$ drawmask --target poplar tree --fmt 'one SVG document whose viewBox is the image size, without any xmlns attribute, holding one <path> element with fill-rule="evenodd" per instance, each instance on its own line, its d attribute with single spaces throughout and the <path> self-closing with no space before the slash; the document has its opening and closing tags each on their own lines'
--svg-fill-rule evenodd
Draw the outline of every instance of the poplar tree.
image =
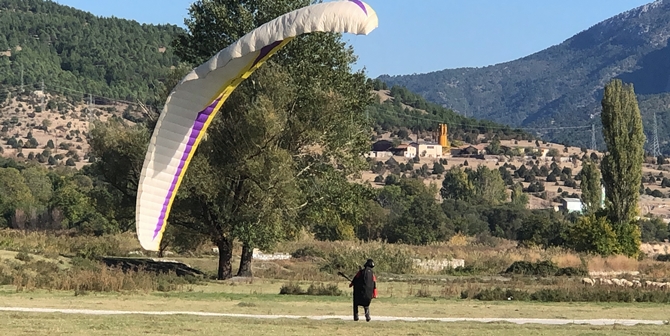
<svg viewBox="0 0 670 336">
<path fill-rule="evenodd" d="M 645 141 L 641 116 L 637 101 L 632 84 L 624 84 L 620 79 L 614 79 L 605 88 L 602 103 L 602 111 L 603 137 L 608 149 L 602 161 L 602 174 L 606 189 L 607 209 L 608 216 L 616 233 L 622 252 L 628 255 L 635 255 L 639 252 L 640 232 L 633 221 L 638 211 L 639 188 L 641 181 L 644 156 L 643 145 Z"/>
<path fill-rule="evenodd" d="M 585 213 L 590 214 L 595 213 L 599 208 L 602 200 L 601 181 L 601 175 L 599 170 L 593 162 L 586 161 L 583 166 L 581 173 L 581 183 L 580 187 L 582 192 L 582 201 L 585 207 Z"/>
</svg>

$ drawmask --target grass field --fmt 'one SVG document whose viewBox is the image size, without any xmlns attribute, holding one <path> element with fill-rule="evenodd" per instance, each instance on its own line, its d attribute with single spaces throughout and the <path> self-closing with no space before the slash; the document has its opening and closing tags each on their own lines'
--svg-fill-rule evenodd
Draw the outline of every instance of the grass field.
<svg viewBox="0 0 670 336">
<path fill-rule="evenodd" d="M 0 289 L 0 306 L 9 307 L 20 307 L 116 310 L 171 311 L 189 311 L 223 313 L 314 316 L 315 315 L 351 315 L 351 298 L 347 296 L 308 296 L 278 295 L 281 282 L 260 280 L 250 284 L 211 283 L 205 286 L 194 286 L 186 291 L 177 291 L 165 293 L 157 292 L 146 294 L 114 293 L 91 293 L 83 295 L 76 295 L 70 291 L 53 291 L 37 290 L 29 292 L 16 292 L 13 287 L 7 286 Z M 636 319 L 669 320 L 670 314 L 667 310 L 667 305 L 650 303 L 550 303 L 507 301 L 486 301 L 434 298 L 425 298 L 408 295 L 396 295 L 392 297 L 384 293 L 383 286 L 380 286 L 380 298 L 372 302 L 371 311 L 373 316 L 427 317 L 520 318 L 591 319 Z"/>
<path fill-rule="evenodd" d="M 220 334 L 231 335 L 349 335 L 353 334 L 374 335 L 495 335 L 499 336 L 515 335 L 668 335 L 668 326 L 636 326 L 632 327 L 616 326 L 583 326 L 575 325 L 561 326 L 519 325 L 504 323 L 454 323 L 432 322 L 360 322 L 331 320 L 325 321 L 313 321 L 304 319 L 252 320 L 244 318 L 196 317 L 188 316 L 95 316 L 52 314 L 15 313 L 0 313 L 2 323 L 2 334 L 6 336 L 21 335 L 203 335 L 207 336 Z"/>
<path fill-rule="evenodd" d="M 592 271 L 639 271 L 644 279 L 670 280 L 670 264 L 649 260 L 640 261 L 619 256 L 606 258 L 579 255 L 562 249 L 541 250 L 516 247 L 512 242 L 499 241 L 493 246 L 479 244 L 470 238 L 428 246 L 398 246 L 379 243 L 318 242 L 311 239 L 284 243 L 277 249 L 290 252 L 310 246 L 325 256 L 282 261 L 259 261 L 254 263 L 254 278 L 222 281 L 199 280 L 193 281 L 175 276 L 158 276 L 144 272 L 123 272 L 102 267 L 93 260 L 70 256 L 80 250 L 95 247 L 117 256 L 137 249 L 136 238 L 128 234 L 99 238 L 53 236 L 4 230 L 0 235 L 0 282 L 9 285 L 0 287 L 0 307 L 149 311 L 184 311 L 250 315 L 351 316 L 351 289 L 333 270 L 321 270 L 331 254 L 341 256 L 344 261 L 361 261 L 368 255 L 400 265 L 404 254 L 425 258 L 464 258 L 467 264 L 480 267 L 480 274 L 459 275 L 413 269 L 404 274 L 377 272 L 379 296 L 371 305 L 372 323 L 335 320 L 320 321 L 301 319 L 262 320 L 230 317 L 119 315 L 102 316 L 55 313 L 34 313 L 0 312 L 0 335 L 129 335 L 136 334 L 159 335 L 208 335 L 217 334 L 271 335 L 344 334 L 357 332 L 373 335 L 624 335 L 632 334 L 659 335 L 670 334 L 670 326 L 565 326 L 519 325 L 508 323 L 467 323 L 379 321 L 374 318 L 384 316 L 440 318 L 505 318 L 670 320 L 667 304 L 653 303 L 622 303 L 574 302 L 552 303 L 533 301 L 482 301 L 460 298 L 462 292 L 473 293 L 486 289 L 500 287 L 532 292 L 542 289 L 562 289 L 573 292 L 586 290 L 577 277 L 500 276 L 514 260 L 551 260 L 562 267 L 583 265 Z M 279 295 L 280 288 L 290 281 L 299 281 L 304 290 L 311 284 L 337 284 L 344 296 Z M 210 274 L 216 271 L 216 258 L 204 248 L 199 254 L 170 257 L 188 263 Z"/>
</svg>

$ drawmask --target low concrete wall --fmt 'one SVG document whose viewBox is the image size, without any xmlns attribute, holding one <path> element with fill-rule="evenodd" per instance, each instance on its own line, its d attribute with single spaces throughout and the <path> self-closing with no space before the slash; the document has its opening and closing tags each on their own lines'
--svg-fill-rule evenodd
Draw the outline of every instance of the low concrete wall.
<svg viewBox="0 0 670 336">
<path fill-rule="evenodd" d="M 443 259 L 439 260 L 433 259 L 429 260 L 417 259 L 413 259 L 414 268 L 415 267 L 430 270 L 439 271 L 448 268 L 465 267 L 464 259 Z"/>
<path fill-rule="evenodd" d="M 282 253 L 266 254 L 257 249 L 253 249 L 253 259 L 270 261 L 268 260 L 286 260 L 291 258 L 291 255 L 286 253 Z"/>
</svg>

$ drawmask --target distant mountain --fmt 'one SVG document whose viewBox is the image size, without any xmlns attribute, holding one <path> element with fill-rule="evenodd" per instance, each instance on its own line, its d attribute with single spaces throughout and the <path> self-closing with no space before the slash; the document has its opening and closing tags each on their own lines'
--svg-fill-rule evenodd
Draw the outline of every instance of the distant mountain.
<svg viewBox="0 0 670 336">
<path fill-rule="evenodd" d="M 177 65 L 178 60 L 169 44 L 182 29 L 175 25 L 149 25 L 123 19 L 98 17 L 86 12 L 50 1 L 38 0 L 0 0 L 0 83 L 5 86 L 18 87 L 23 82 L 27 90 L 40 90 L 43 82 L 50 92 L 59 92 L 80 97 L 88 93 L 98 96 L 135 101 L 151 102 L 162 89 L 162 81 L 172 66 Z"/>
<path fill-rule="evenodd" d="M 518 60 L 481 68 L 450 69 L 426 74 L 395 76 L 384 75 L 377 78 L 391 85 L 402 85 L 434 102 L 468 116 L 486 119 L 515 126 L 536 127 L 588 126 L 594 123 L 599 126 L 600 103 L 604 85 L 611 79 L 616 77 L 634 84 L 641 104 L 646 134 L 651 141 L 653 112 L 658 112 L 659 134 L 666 153 L 670 153 L 670 129 L 664 126 L 670 122 L 670 47 L 667 42 L 670 37 L 670 0 L 659 0 L 610 18 L 574 36 L 562 43 Z M 545 130 L 543 136 L 557 142 L 565 141 L 578 146 L 589 146 L 591 142 L 591 129 Z M 602 145 L 601 137 L 597 140 Z"/>
</svg>

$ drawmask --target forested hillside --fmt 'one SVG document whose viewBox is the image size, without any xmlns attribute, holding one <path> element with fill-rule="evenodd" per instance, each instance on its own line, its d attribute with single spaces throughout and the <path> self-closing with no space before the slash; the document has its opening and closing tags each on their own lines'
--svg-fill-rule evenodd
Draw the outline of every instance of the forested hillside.
<svg viewBox="0 0 670 336">
<path fill-rule="evenodd" d="M 49 1 L 37 0 L 0 0 L 0 83 L 6 86 L 19 87 L 23 82 L 27 89 L 40 90 L 42 81 L 50 92 L 57 91 L 81 98 L 84 94 L 133 101 L 138 100 L 151 103 L 162 90 L 162 83 L 171 66 L 177 65 L 177 60 L 169 44 L 181 28 L 171 25 L 148 25 L 122 19 L 97 17 L 89 13 Z"/>
<path fill-rule="evenodd" d="M 617 77 L 634 84 L 640 101 L 647 137 L 651 138 L 653 123 L 653 112 L 657 112 L 660 125 L 664 125 L 670 120 L 665 95 L 670 91 L 670 47 L 667 42 L 670 35 L 670 0 L 659 0 L 604 21 L 574 36 L 562 43 L 518 60 L 481 68 L 450 69 L 426 74 L 399 76 L 380 76 L 382 80 L 391 85 L 402 85 L 434 102 L 454 110 L 461 114 L 490 120 L 515 126 L 536 127 L 588 126 L 580 130 L 548 130 L 542 134 L 548 139 L 557 142 L 568 141 L 575 146 L 590 146 L 591 138 L 590 125 L 595 123 L 599 128 L 600 101 L 604 85 L 610 78 Z M 670 135 L 663 126 L 658 133 L 664 143 L 670 140 Z M 670 147 L 666 144 L 661 144 L 666 153 L 670 153 Z M 599 135 L 598 142 L 603 145 Z"/>
<path fill-rule="evenodd" d="M 107 105 L 107 98 L 160 105 L 159 98 L 164 89 L 164 82 L 171 67 L 178 65 L 179 59 L 174 55 L 171 43 L 182 30 L 178 26 L 140 24 L 136 22 L 117 18 L 101 18 L 74 8 L 43 0 L 0 0 L 0 83 L 12 92 L 23 84 L 26 91 L 41 90 L 43 81 L 45 91 L 53 96 L 62 95 L 88 100 L 88 95 L 93 94 L 94 104 Z M 427 102 L 424 98 L 400 86 L 386 88 L 384 82 L 374 81 L 375 91 L 384 90 L 391 99 L 371 105 L 368 110 L 369 116 L 378 131 L 387 131 L 404 127 L 416 131 L 434 130 L 440 121 L 450 124 L 450 134 L 462 138 L 468 133 L 476 134 L 494 132 L 505 136 L 520 135 L 510 128 L 488 121 L 478 121 L 464 117 L 437 104 Z M 7 94 L 1 94 L 0 103 L 5 101 Z"/>
<path fill-rule="evenodd" d="M 378 134 L 389 131 L 393 131 L 402 128 L 406 128 L 417 134 L 435 130 L 439 123 L 448 123 L 450 138 L 461 140 L 470 143 L 476 143 L 477 134 L 497 134 L 500 138 L 531 139 L 535 137 L 523 131 L 489 121 L 465 117 L 456 113 L 452 110 L 428 101 L 421 96 L 410 91 L 404 87 L 396 85 L 389 88 L 383 81 L 373 80 L 372 85 L 378 99 L 368 107 L 367 112 Z"/>
</svg>

